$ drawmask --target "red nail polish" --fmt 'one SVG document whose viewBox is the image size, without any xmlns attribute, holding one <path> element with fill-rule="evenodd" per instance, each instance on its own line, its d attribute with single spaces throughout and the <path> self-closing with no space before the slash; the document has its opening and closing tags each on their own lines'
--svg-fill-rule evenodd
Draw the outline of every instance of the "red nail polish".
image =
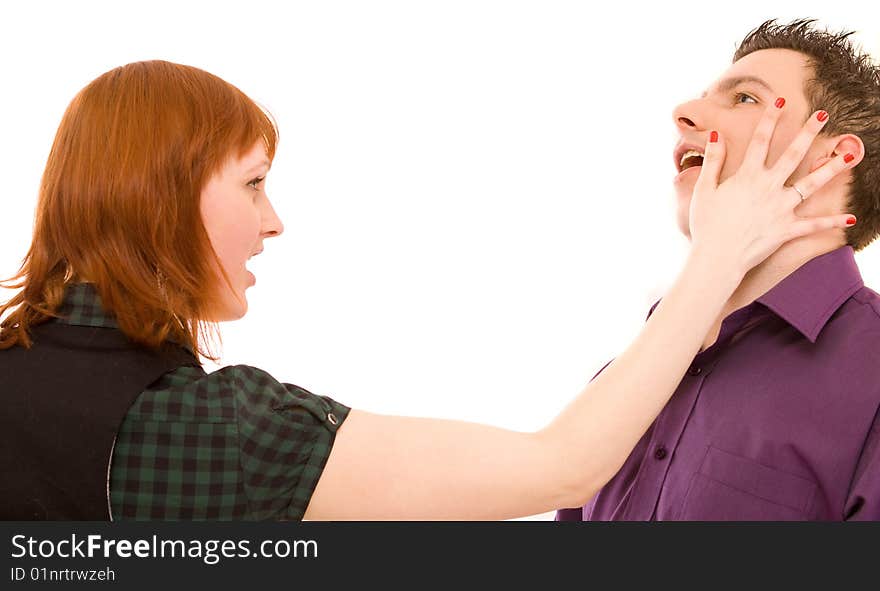
<svg viewBox="0 0 880 591">
<path fill-rule="evenodd" d="M 855 158 L 853 154 L 849 153 L 844 156 L 844 162 L 848 164 L 848 163 L 852 162 Z"/>
<path fill-rule="evenodd" d="M 716 131 L 711 131 L 709 139 L 710 143 L 716 143 L 718 140 L 718 132 Z"/>
<path fill-rule="evenodd" d="M 776 99 L 775 106 L 778 108 L 782 108 L 785 104 L 785 99 L 781 97 L 780 97 Z"/>
<path fill-rule="evenodd" d="M 851 226 L 855 225 L 856 222 L 856 218 L 852 216 L 851 216 L 847 218 L 846 223 L 847 226 Z"/>
<path fill-rule="evenodd" d="M 827 120 L 828 118 L 828 114 L 826 111 L 822 110 L 817 113 L 817 119 L 819 122 L 823 122 Z"/>
</svg>

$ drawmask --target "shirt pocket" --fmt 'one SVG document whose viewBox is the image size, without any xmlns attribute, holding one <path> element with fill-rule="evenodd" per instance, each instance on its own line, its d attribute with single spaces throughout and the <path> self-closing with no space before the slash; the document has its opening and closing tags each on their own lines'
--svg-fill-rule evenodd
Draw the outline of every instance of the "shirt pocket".
<svg viewBox="0 0 880 591">
<path fill-rule="evenodd" d="M 710 521 L 736 520 L 740 521 L 789 520 L 805 520 L 809 518 L 818 487 L 812 480 L 760 464 L 750 459 L 710 446 L 698 471 L 693 477 L 686 493 L 678 519 L 683 520 Z"/>
</svg>

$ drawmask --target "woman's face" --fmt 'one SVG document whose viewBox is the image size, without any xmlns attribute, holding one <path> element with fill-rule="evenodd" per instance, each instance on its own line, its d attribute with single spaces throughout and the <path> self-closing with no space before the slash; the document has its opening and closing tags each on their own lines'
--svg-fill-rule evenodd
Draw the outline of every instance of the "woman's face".
<svg viewBox="0 0 880 591">
<path fill-rule="evenodd" d="M 283 225 L 274 210 L 265 192 L 265 177 L 271 167 L 263 143 L 258 141 L 242 158 L 231 157 L 219 171 L 207 181 L 201 192 L 201 211 L 203 222 L 213 247 L 236 292 L 230 292 L 223 282 L 224 291 L 221 299 L 221 307 L 213 317 L 216 322 L 242 318 L 247 311 L 246 289 L 255 284 L 255 276 L 245 268 L 248 258 L 263 250 L 263 238 L 278 236 L 283 232 Z"/>
</svg>

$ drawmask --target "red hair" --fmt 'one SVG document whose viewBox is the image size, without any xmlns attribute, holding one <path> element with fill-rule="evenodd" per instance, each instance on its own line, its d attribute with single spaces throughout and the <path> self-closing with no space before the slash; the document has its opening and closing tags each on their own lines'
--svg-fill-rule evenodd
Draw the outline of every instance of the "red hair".
<svg viewBox="0 0 880 591">
<path fill-rule="evenodd" d="M 68 282 L 87 280 L 94 283 L 105 310 L 114 315 L 121 330 L 133 341 L 156 350 L 169 338 L 216 362 L 217 358 L 199 346 L 208 329 L 220 336 L 211 312 L 217 308 L 223 283 L 232 288 L 202 224 L 199 195 L 205 183 L 231 157 L 241 157 L 258 142 L 264 142 L 270 162 L 274 157 L 278 134 L 273 118 L 233 85 L 201 69 L 162 61 L 131 63 L 106 72 L 80 91 L 67 108 L 55 138 L 40 185 L 32 243 L 17 275 L 0 283 L 19 282 L 6 287 L 22 290 L 0 307 L 0 317 L 12 310 L 0 325 L 0 350 L 19 344 L 30 348 L 29 328 L 56 316 Z"/>
</svg>

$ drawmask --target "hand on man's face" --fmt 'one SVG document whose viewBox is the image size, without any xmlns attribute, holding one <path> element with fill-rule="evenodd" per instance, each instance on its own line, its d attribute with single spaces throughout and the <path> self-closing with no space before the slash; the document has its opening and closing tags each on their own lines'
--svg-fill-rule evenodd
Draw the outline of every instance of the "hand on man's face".
<svg viewBox="0 0 880 591">
<path fill-rule="evenodd" d="M 810 68 L 805 55 L 791 50 L 773 49 L 754 52 L 734 63 L 701 97 L 678 106 L 673 113 L 674 122 L 680 135 L 676 156 L 682 155 L 682 147 L 705 146 L 710 130 L 716 130 L 725 137 L 727 155 L 719 177 L 722 182 L 739 169 L 753 133 L 767 106 L 772 105 L 782 96 L 785 100 L 785 108 L 771 139 L 766 162 L 772 166 L 801 128 L 811 110 L 804 91 L 804 85 L 810 74 Z M 698 157 L 683 161 L 676 159 L 679 173 L 674 180 L 677 202 L 677 220 L 679 229 L 690 238 L 689 217 L 690 201 L 700 169 Z M 796 178 L 807 173 L 813 156 L 811 152 L 791 177 Z"/>
</svg>

